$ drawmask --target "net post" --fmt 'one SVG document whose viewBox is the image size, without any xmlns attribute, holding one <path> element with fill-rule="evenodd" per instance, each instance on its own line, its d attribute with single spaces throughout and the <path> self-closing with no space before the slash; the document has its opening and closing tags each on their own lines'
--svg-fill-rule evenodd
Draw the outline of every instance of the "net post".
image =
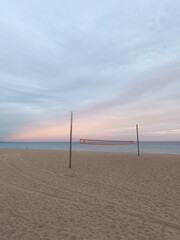
<svg viewBox="0 0 180 240">
<path fill-rule="evenodd" d="M 73 118 L 73 112 L 71 112 L 70 121 L 70 142 L 69 157 L 69 168 L 71 168 L 71 164 L 72 154 L 72 132 Z"/>
<path fill-rule="evenodd" d="M 137 145 L 138 157 L 140 156 L 140 152 L 139 141 L 139 137 L 138 124 L 136 124 L 136 129 L 137 141 Z"/>
</svg>

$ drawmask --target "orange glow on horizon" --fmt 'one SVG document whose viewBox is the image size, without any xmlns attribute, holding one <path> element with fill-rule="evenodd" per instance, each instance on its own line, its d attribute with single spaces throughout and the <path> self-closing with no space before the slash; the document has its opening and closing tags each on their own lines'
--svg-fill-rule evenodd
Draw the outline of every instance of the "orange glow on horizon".
<svg viewBox="0 0 180 240">
<path fill-rule="evenodd" d="M 134 124 L 139 117 L 134 117 L 135 113 L 133 111 L 131 114 L 121 115 L 103 114 L 88 116 L 74 115 L 73 122 L 73 141 L 77 141 L 82 138 L 96 139 L 119 140 L 128 140 L 132 141 L 136 140 L 135 124 Z M 69 141 L 70 129 L 70 118 L 65 120 L 56 121 L 56 123 L 32 127 L 32 128 L 27 127 L 15 132 L 9 136 L 6 140 L 9 141 Z M 159 127 L 151 126 L 149 115 L 142 117 L 143 121 L 139 122 L 140 132 L 140 136 L 141 140 L 161 140 L 166 138 L 172 140 L 179 140 L 179 129 L 165 130 L 165 127 L 161 128 Z M 158 115 L 156 121 L 159 120 Z M 146 124 L 143 123 L 146 122 Z"/>
<path fill-rule="evenodd" d="M 7 140 L 10 141 L 69 141 L 70 122 L 65 122 L 61 123 L 57 123 L 53 125 L 49 125 L 40 127 L 25 128 L 22 130 L 14 133 L 10 136 L 9 136 Z M 102 121 L 104 120 L 102 116 L 97 117 L 97 116 L 90 118 L 88 118 L 74 119 L 73 124 L 73 136 L 74 140 L 75 138 L 79 139 L 83 137 L 90 137 L 90 138 L 94 137 L 98 138 L 101 137 L 106 138 L 107 136 L 112 137 L 114 134 L 115 138 L 118 132 L 117 130 L 116 132 L 117 126 L 117 122 L 116 120 L 109 117 L 106 118 L 106 121 Z M 112 127 L 109 127 L 113 124 L 111 123 L 114 122 L 114 124 L 115 132 Z"/>
<path fill-rule="evenodd" d="M 63 140 L 67 139 L 68 131 L 68 126 L 64 125 L 63 126 L 57 125 L 53 125 L 55 126 L 44 126 L 40 128 L 35 127 L 30 129 L 30 128 L 22 130 L 16 133 L 15 133 L 8 138 L 8 141 L 48 141 L 59 140 Z"/>
</svg>

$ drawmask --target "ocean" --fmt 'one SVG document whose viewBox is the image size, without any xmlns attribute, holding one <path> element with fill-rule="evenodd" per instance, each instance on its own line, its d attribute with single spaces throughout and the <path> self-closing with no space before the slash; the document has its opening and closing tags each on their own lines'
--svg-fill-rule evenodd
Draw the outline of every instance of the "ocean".
<svg viewBox="0 0 180 240">
<path fill-rule="evenodd" d="M 0 148 L 17 149 L 32 149 L 51 150 L 68 150 L 69 148 L 69 142 L 0 142 Z M 148 142 L 144 141 L 140 142 L 140 152 L 145 153 L 156 153 L 175 154 L 180 154 L 180 141 L 172 142 L 166 142 L 154 141 Z M 136 143 L 127 145 L 119 145 L 115 146 L 109 145 L 111 146 L 105 145 L 107 146 L 101 145 L 93 145 L 81 144 L 78 142 L 73 142 L 72 145 L 72 150 L 80 150 L 95 151 L 116 152 L 137 152 L 137 145 Z"/>
</svg>

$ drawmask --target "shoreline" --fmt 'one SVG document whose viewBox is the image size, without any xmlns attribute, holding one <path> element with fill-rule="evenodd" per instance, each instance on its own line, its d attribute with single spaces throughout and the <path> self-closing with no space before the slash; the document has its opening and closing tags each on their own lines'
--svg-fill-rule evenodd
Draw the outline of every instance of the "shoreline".
<svg viewBox="0 0 180 240">
<path fill-rule="evenodd" d="M 95 150 L 77 149 L 79 150 L 73 149 L 72 150 L 72 155 L 74 151 L 75 152 L 85 152 L 89 153 L 93 152 L 98 153 L 107 153 L 124 154 L 137 155 L 137 156 L 139 155 L 135 152 L 124 152 L 118 151 L 120 152 L 114 151 L 109 151 Z M 69 152 L 69 150 L 63 149 L 39 149 L 23 148 L 0 148 L 0 152 L 2 150 L 17 150 L 21 151 L 25 150 L 36 151 L 54 151 L 58 152 L 56 151 L 62 152 L 60 151 L 64 152 L 63 151 Z M 180 153 L 168 153 L 146 152 L 141 152 L 139 157 L 140 159 L 141 155 L 152 155 L 150 154 L 155 155 L 175 155 L 180 156 Z"/>
<path fill-rule="evenodd" d="M 165 154 L 180 154 L 180 142 L 140 142 L 140 153 L 144 154 L 144 153 Z M 137 154 L 137 145 L 136 143 L 128 145 L 109 146 L 99 145 L 89 145 L 77 143 L 73 143 L 72 146 L 72 151 L 87 151 L 104 152 L 131 153 L 129 152 Z M 69 142 L 57 143 L 52 143 L 47 142 L 41 143 L 33 142 L 35 143 L 1 143 L 0 145 L 0 149 L 29 149 L 60 150 L 69 150 L 70 148 L 70 144 Z"/>
</svg>

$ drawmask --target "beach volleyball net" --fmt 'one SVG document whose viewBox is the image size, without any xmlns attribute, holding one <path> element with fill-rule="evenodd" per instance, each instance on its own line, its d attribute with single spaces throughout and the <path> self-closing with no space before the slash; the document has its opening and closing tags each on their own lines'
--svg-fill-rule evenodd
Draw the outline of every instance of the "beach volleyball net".
<svg viewBox="0 0 180 240">
<path fill-rule="evenodd" d="M 135 141 L 121 140 L 104 140 L 100 139 L 102 140 L 92 139 L 80 139 L 80 144 L 98 145 L 112 145 L 110 146 L 124 145 L 133 144 L 134 142 Z"/>
<path fill-rule="evenodd" d="M 126 140 L 106 140 L 92 139 L 80 138 L 79 141 L 80 144 L 98 145 L 104 145 L 109 146 L 107 145 L 115 146 L 119 145 L 117 146 L 125 145 L 134 144 L 134 141 Z M 75 139 L 73 138 L 72 137 L 73 116 L 73 112 L 71 112 L 70 123 L 70 140 L 69 157 L 69 168 L 71 168 L 72 149 L 72 139 Z M 138 124 L 136 124 L 137 141 L 138 155 L 139 156 L 140 156 L 139 141 L 138 128 Z"/>
</svg>

